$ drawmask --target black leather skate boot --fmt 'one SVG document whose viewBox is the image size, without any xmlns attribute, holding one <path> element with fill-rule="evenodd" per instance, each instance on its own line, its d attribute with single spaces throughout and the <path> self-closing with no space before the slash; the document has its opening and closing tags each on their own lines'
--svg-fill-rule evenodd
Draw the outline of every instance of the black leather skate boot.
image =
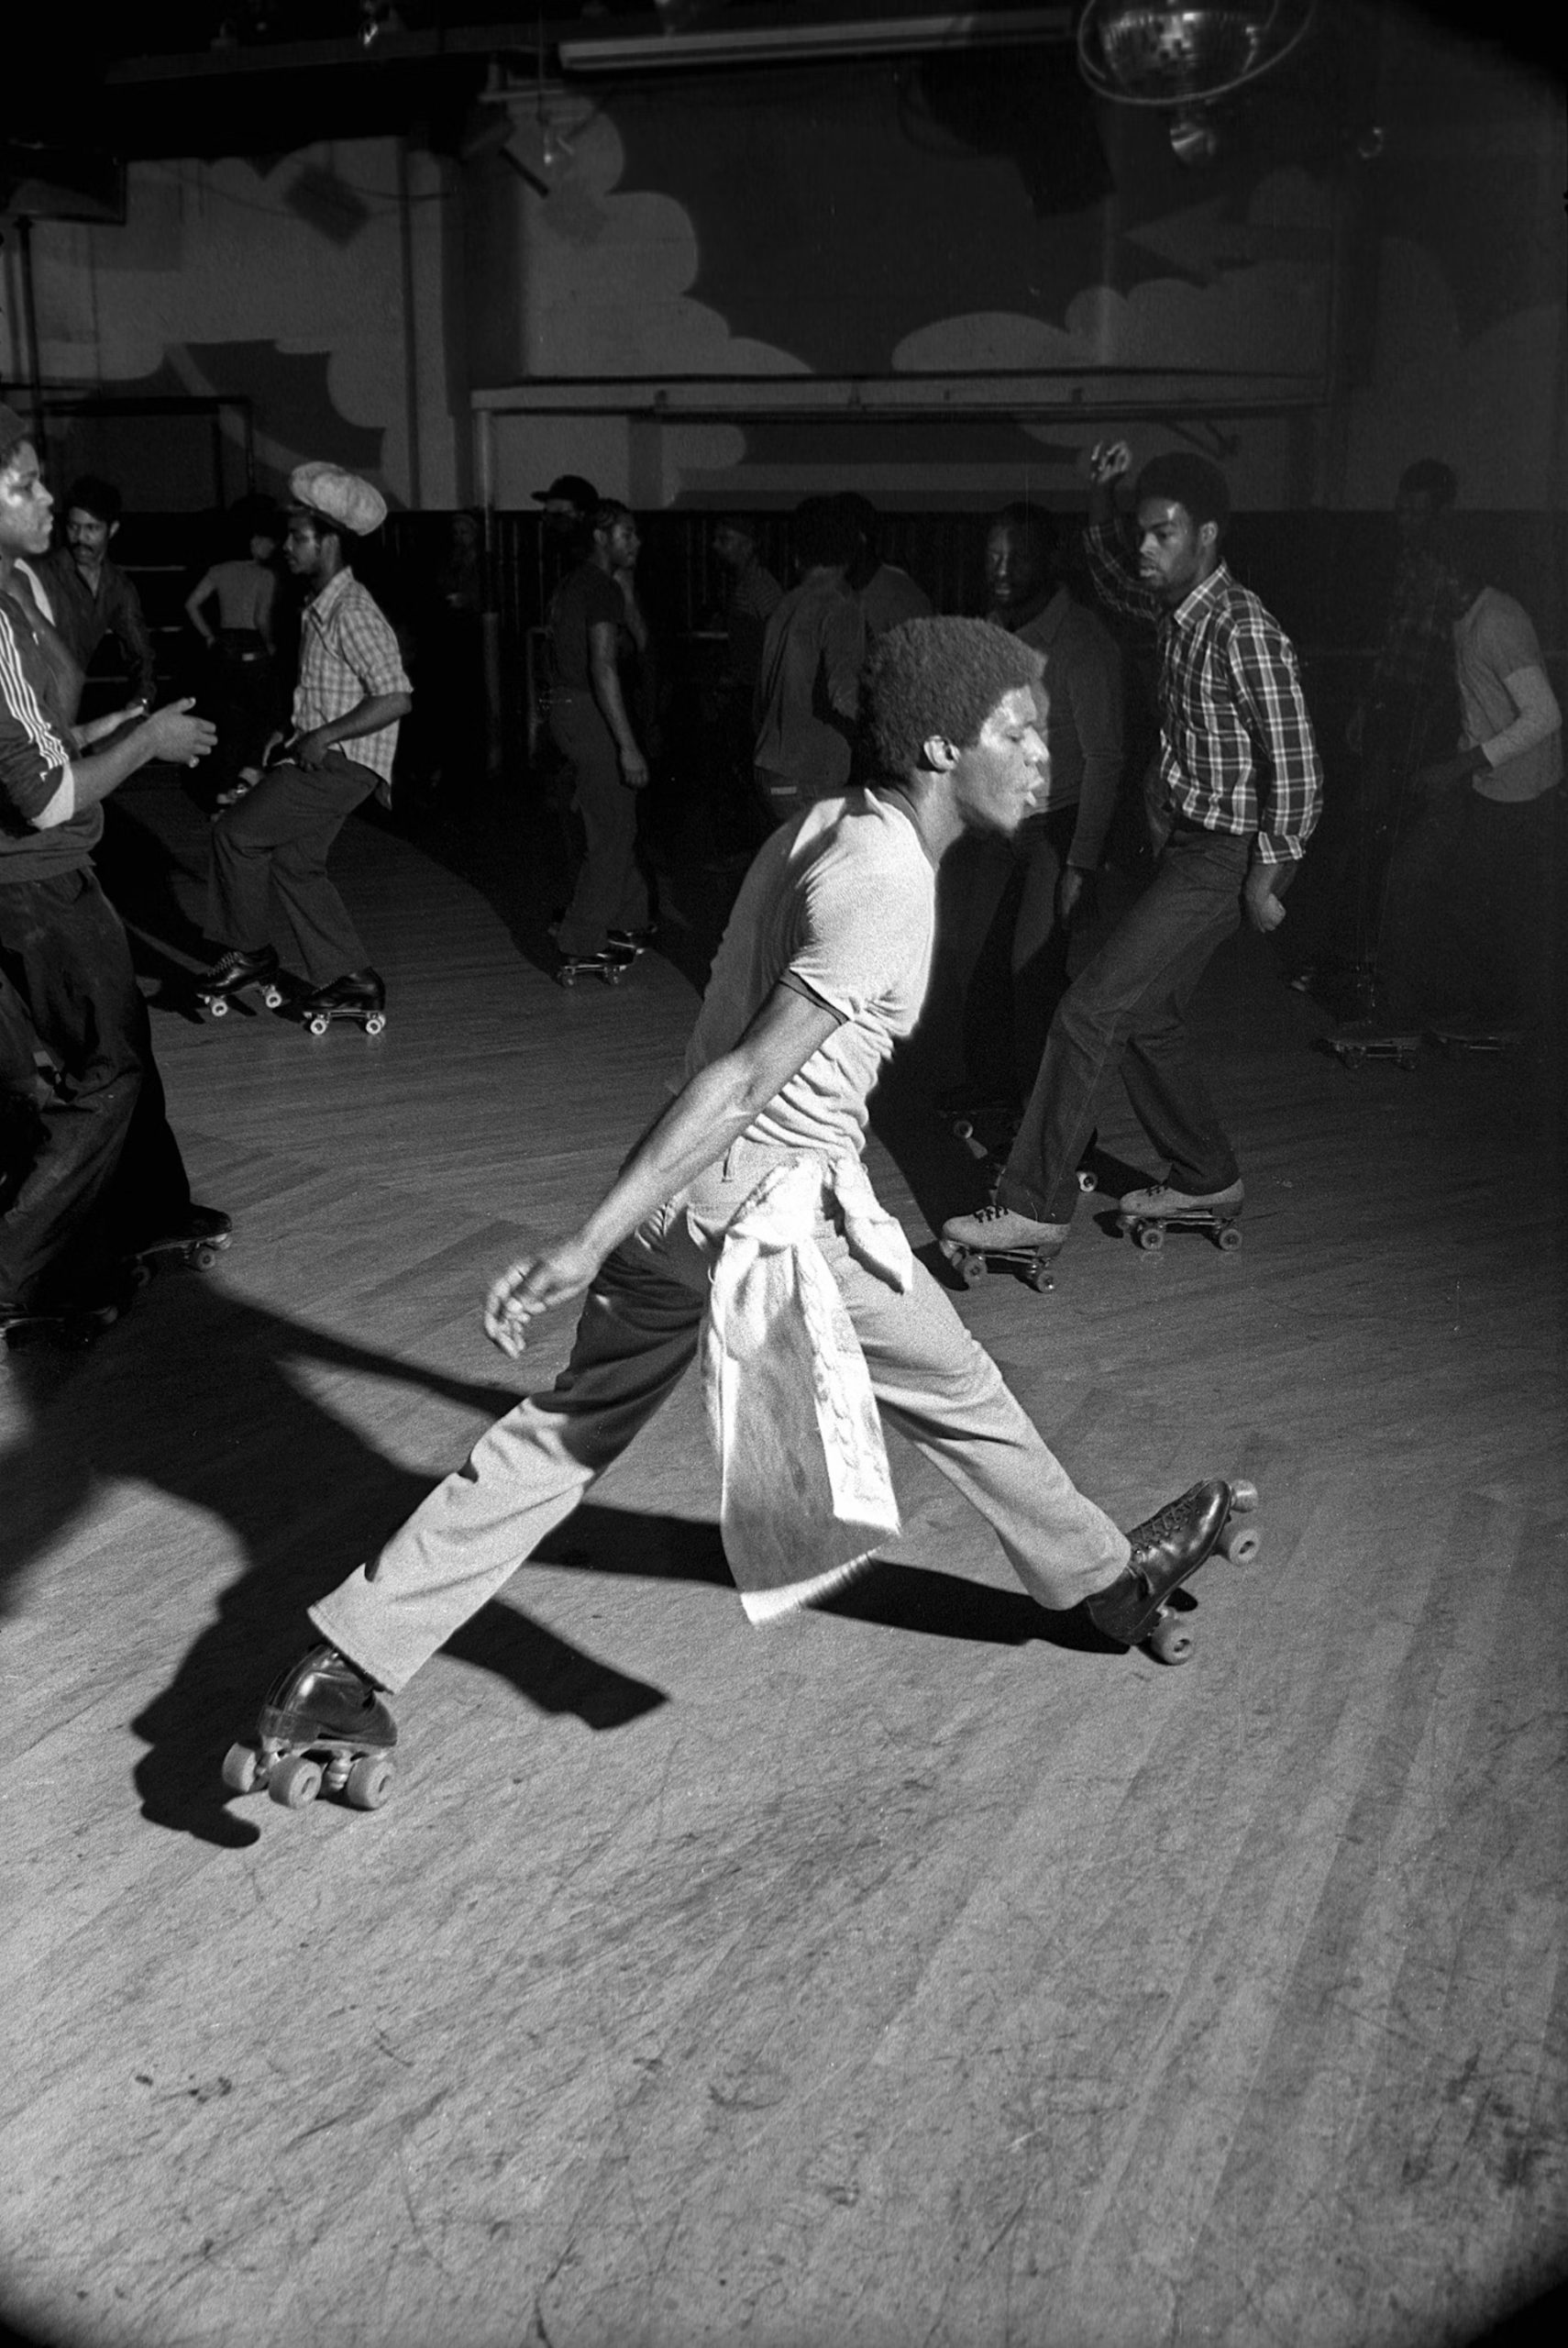
<svg viewBox="0 0 1568 2348">
<path fill-rule="evenodd" d="M 369 968 L 347 973 L 303 996 L 296 1008 L 304 1016 L 318 1012 L 348 1011 L 375 1013 L 384 1008 L 386 994 L 384 980 L 375 969 Z"/>
<path fill-rule="evenodd" d="M 1132 1555 L 1116 1581 L 1087 1600 L 1087 1611 L 1099 1631 L 1129 1647 L 1140 1642 L 1159 1615 L 1168 1594 L 1189 1578 L 1213 1552 L 1231 1507 L 1231 1486 L 1221 1479 L 1211 1479 L 1197 1484 L 1128 1533 Z"/>
<path fill-rule="evenodd" d="M 265 986 L 276 979 L 280 967 L 276 951 L 269 945 L 254 949 L 230 949 L 207 969 L 196 975 L 194 988 L 201 999 L 211 1002 L 227 999 L 251 984 Z"/>
<path fill-rule="evenodd" d="M 259 1712 L 257 1743 L 232 1745 L 223 1767 L 224 1782 L 231 1792 L 245 1793 L 265 1787 L 273 1800 L 287 1807 L 303 1808 L 323 1789 L 341 1791 L 351 1804 L 367 1809 L 380 1807 L 391 1790 L 397 1725 L 382 1692 L 336 1648 L 323 1642 L 311 1648 L 273 1683 Z"/>
</svg>

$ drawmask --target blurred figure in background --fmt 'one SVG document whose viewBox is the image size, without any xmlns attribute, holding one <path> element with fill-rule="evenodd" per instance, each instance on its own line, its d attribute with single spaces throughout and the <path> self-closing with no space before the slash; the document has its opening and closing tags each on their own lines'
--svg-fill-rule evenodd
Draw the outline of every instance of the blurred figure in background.
<svg viewBox="0 0 1568 2348">
<path fill-rule="evenodd" d="M 283 528 L 279 514 L 259 501 L 246 501 L 228 517 L 229 555 L 205 570 L 184 602 L 185 614 L 209 657 L 213 678 L 201 695 L 218 731 L 215 803 L 230 805 L 260 781 L 263 751 L 278 720 L 273 617 L 278 581 L 275 563 Z"/>
<path fill-rule="evenodd" d="M 635 596 L 635 569 L 641 542 L 635 517 L 625 505 L 604 500 L 594 515 L 589 551 L 556 591 L 547 616 L 550 655 L 549 722 L 554 740 L 573 771 L 573 807 L 582 825 L 587 847 L 569 905 L 556 931 L 564 976 L 586 969 L 603 969 L 635 957 L 651 934 L 651 901 L 637 853 L 637 796 L 650 782 L 650 764 L 634 719 L 631 683 L 647 643 L 647 629 Z"/>
<path fill-rule="evenodd" d="M 932 615 L 932 600 L 905 569 L 883 559 L 880 548 L 882 521 L 872 502 L 858 493 L 841 493 L 838 502 L 848 517 L 856 537 L 856 549 L 846 570 L 846 584 L 861 604 L 868 648 L 879 636 L 906 620 Z"/>
<path fill-rule="evenodd" d="M 859 712 L 859 678 L 867 646 L 864 609 L 845 581 L 860 543 L 854 520 L 842 498 L 812 497 L 803 502 L 793 517 L 792 540 L 799 581 L 778 604 L 767 621 L 755 707 L 756 728 L 753 757 L 756 792 L 771 825 L 781 824 L 815 801 L 842 790 L 849 781 L 854 731 Z"/>
<path fill-rule="evenodd" d="M 749 857 L 759 838 L 752 781 L 753 715 L 767 621 L 784 596 L 783 586 L 757 557 L 753 525 L 745 515 L 719 515 L 712 526 L 712 550 L 725 577 L 723 603 L 713 618 L 725 638 L 723 665 L 704 694 L 710 803 L 707 814 L 711 847 L 721 856 Z"/>
<path fill-rule="evenodd" d="M 939 883 L 941 982 L 923 1047 L 944 1106 L 980 1115 L 993 1141 L 1010 1132 L 1033 1083 L 1052 1016 L 1067 983 L 1067 949 L 1072 930 L 1094 909 L 1096 880 L 1117 799 L 1122 763 L 1123 676 L 1121 652 L 1102 622 L 1070 595 L 1055 567 L 1056 531 L 1047 512 L 1015 503 L 993 517 L 986 537 L 987 617 L 1043 655 L 1049 772 L 1039 803 L 1010 841 L 977 837 L 960 843 L 946 859 Z"/>
</svg>

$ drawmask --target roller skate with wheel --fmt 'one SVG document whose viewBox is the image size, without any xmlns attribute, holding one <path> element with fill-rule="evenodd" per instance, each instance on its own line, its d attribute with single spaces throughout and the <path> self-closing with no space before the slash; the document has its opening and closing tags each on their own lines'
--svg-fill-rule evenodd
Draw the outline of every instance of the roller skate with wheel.
<svg viewBox="0 0 1568 2348">
<path fill-rule="evenodd" d="M 650 948 L 657 936 L 657 927 L 652 924 L 637 929 L 612 928 L 607 932 L 606 949 L 628 964 Z"/>
<path fill-rule="evenodd" d="M 28 1301 L 0 1299 L 0 1338 L 8 1351 L 40 1343 L 69 1351 L 86 1351 L 129 1310 L 141 1279 L 132 1268 L 120 1263 L 96 1266 Z"/>
<path fill-rule="evenodd" d="M 1322 1048 L 1352 1074 L 1373 1062 L 1389 1062 L 1408 1073 L 1415 1069 L 1422 1040 L 1421 1031 L 1370 1014 L 1342 1022 L 1330 1035 L 1321 1039 Z"/>
<path fill-rule="evenodd" d="M 232 1218 L 223 1211 L 193 1203 L 171 1229 L 138 1245 L 129 1251 L 129 1263 L 145 1279 L 160 1268 L 181 1267 L 204 1271 L 213 1268 L 220 1254 L 232 1244 Z"/>
<path fill-rule="evenodd" d="M 341 1794 L 350 1805 L 368 1810 L 381 1807 L 390 1795 L 394 1771 L 392 1755 L 397 1741 L 396 1724 L 383 1693 L 332 1645 L 318 1643 L 274 1682 L 259 1711 L 256 1740 L 231 1745 L 223 1764 L 223 1780 L 229 1792 L 242 1794 L 264 1789 L 282 1806 L 299 1810 L 324 1791 Z"/>
<path fill-rule="evenodd" d="M 1447 1055 L 1474 1054 L 1501 1056 L 1520 1042 L 1520 1030 L 1504 1025 L 1487 1026 L 1456 1020 L 1452 1023 L 1428 1027 L 1424 1039 Z"/>
<path fill-rule="evenodd" d="M 1055 1287 L 1051 1267 L 1070 1234 L 1071 1223 L 1043 1223 L 993 1202 L 972 1214 L 950 1218 L 944 1224 L 940 1251 L 966 1287 L 972 1287 L 989 1267 L 1014 1270 L 1035 1292 L 1044 1292 Z"/>
<path fill-rule="evenodd" d="M 569 990 L 575 987 L 580 977 L 595 977 L 608 986 L 619 986 L 637 957 L 606 947 L 591 953 L 576 956 L 563 951 L 553 974 L 557 983 Z"/>
<path fill-rule="evenodd" d="M 302 996 L 294 1007 L 295 1014 L 313 1036 L 324 1036 L 334 1019 L 353 1019 L 359 1024 L 368 1036 L 379 1036 L 385 1028 L 385 984 L 380 974 L 370 967 L 343 976 Z"/>
<path fill-rule="evenodd" d="M 1257 1529 L 1246 1522 L 1258 1509 L 1258 1491 L 1250 1481 L 1203 1480 L 1129 1532 L 1132 1556 L 1117 1580 L 1088 1600 L 1086 1611 L 1098 1629 L 1127 1648 L 1144 1643 L 1159 1662 L 1185 1663 L 1196 1649 L 1196 1635 L 1169 1601 L 1211 1556 L 1220 1555 L 1239 1567 L 1253 1563 L 1261 1545 Z"/>
<path fill-rule="evenodd" d="M 1241 1180 L 1209 1193 L 1187 1193 L 1164 1183 L 1125 1193 L 1119 1202 L 1118 1227 L 1124 1235 L 1130 1235 L 1140 1249 L 1152 1252 L 1163 1248 L 1166 1232 L 1172 1228 L 1208 1230 L 1220 1250 L 1230 1253 L 1242 1246 L 1240 1218 L 1244 1200 L 1244 1186 Z"/>
<path fill-rule="evenodd" d="M 232 1002 L 248 987 L 257 987 L 267 1008 L 278 1009 L 285 999 L 279 981 L 280 967 L 276 952 L 270 945 L 254 950 L 230 949 L 207 969 L 197 975 L 193 985 L 197 1002 L 214 1018 L 226 1016 Z"/>
</svg>

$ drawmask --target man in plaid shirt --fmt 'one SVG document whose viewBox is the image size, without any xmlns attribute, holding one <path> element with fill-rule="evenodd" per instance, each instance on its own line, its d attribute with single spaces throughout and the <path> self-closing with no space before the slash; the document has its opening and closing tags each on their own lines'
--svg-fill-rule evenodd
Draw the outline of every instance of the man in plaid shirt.
<svg viewBox="0 0 1568 2348">
<path fill-rule="evenodd" d="M 381 1012 L 386 991 L 326 869 L 328 853 L 349 813 L 373 792 L 388 800 L 400 720 L 413 705 L 393 629 L 351 570 L 347 544 L 380 526 L 387 508 L 373 486 L 327 463 L 310 463 L 293 474 L 286 559 L 307 588 L 292 735 L 259 785 L 220 816 L 214 830 L 208 928 L 228 948 L 197 983 L 204 996 L 225 997 L 275 978 L 281 966 L 271 941 L 274 912 L 293 942 L 293 960 L 310 986 L 299 1012 Z"/>
<path fill-rule="evenodd" d="M 1055 1253 L 1066 1241 L 1078 1196 L 1077 1168 L 1093 1133 L 1096 1098 L 1104 1078 L 1119 1066 L 1134 1112 L 1168 1170 L 1166 1180 L 1122 1198 L 1122 1211 L 1154 1223 L 1195 1207 L 1238 1213 L 1243 1193 L 1239 1167 L 1191 1048 L 1185 1014 L 1215 949 L 1247 918 L 1265 934 L 1285 919 L 1280 896 L 1320 814 L 1322 773 L 1290 643 L 1259 600 L 1234 580 L 1219 551 L 1230 508 L 1224 477 L 1203 459 L 1180 451 L 1152 460 L 1136 482 L 1137 575 L 1127 567 L 1115 524 L 1114 484 L 1132 466 L 1125 442 L 1094 449 L 1088 554 L 1098 593 L 1110 609 L 1155 629 L 1160 653 L 1159 858 L 1152 884 L 1063 998 L 1052 1024 L 1037 1079 L 991 1205 L 944 1224 L 944 1239 L 966 1248 Z"/>
</svg>

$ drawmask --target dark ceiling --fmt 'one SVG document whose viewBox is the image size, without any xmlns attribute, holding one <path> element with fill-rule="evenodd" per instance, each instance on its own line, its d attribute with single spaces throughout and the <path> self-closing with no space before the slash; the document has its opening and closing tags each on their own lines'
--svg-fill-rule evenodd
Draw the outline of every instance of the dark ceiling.
<svg viewBox="0 0 1568 2348">
<path fill-rule="evenodd" d="M 98 0 L 33 0 L 28 32 L 30 72 L 8 78 L 28 92 L 26 107 L 11 97 L 0 161 L 0 199 L 41 161 L 39 148 L 119 158 L 281 152 L 318 139 L 401 131 L 442 151 L 455 151 L 492 60 L 513 76 L 561 71 L 561 44 L 642 35 L 659 46 L 672 36 L 785 27 L 801 36 L 816 28 L 870 23 L 893 33 L 914 18 L 1015 17 L 1027 0 L 554 0 L 531 8 L 525 0 L 155 0 L 138 9 L 107 8 Z M 1426 4 L 1418 11 L 1494 45 L 1504 44 L 1562 76 L 1561 39 L 1548 34 L 1555 11 L 1445 6 Z M 1322 17 L 1339 31 L 1366 18 L 1370 0 L 1320 0 Z"/>
</svg>

